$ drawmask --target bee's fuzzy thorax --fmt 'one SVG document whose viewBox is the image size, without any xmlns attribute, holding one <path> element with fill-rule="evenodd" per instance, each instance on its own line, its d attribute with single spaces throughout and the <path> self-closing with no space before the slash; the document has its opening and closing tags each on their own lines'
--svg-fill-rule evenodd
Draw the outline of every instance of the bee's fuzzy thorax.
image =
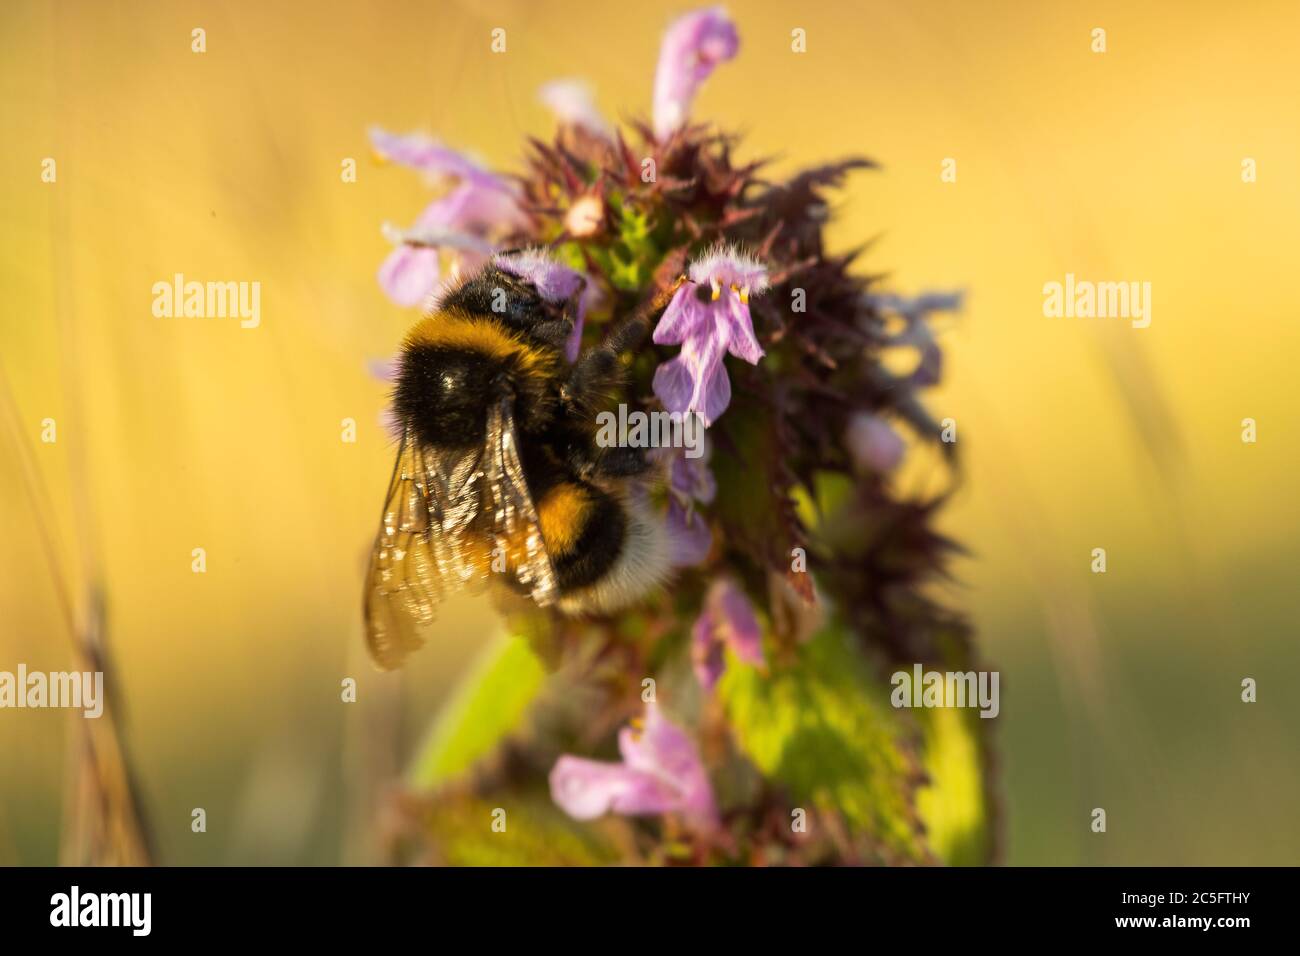
<svg viewBox="0 0 1300 956">
<path fill-rule="evenodd" d="M 523 335 L 507 328 L 490 316 L 481 316 L 453 307 L 430 313 L 411 329 L 406 340 L 406 349 L 429 345 L 447 349 L 474 352 L 498 362 L 514 364 L 521 372 L 551 377 L 557 373 L 560 356 L 556 350 L 527 340 Z"/>
<path fill-rule="evenodd" d="M 455 307 L 433 312 L 420 321 L 408 335 L 403 348 L 394 396 L 394 409 L 399 421 L 410 423 L 421 442 L 428 445 L 469 446 L 483 439 L 486 405 L 507 395 L 516 397 L 521 427 L 527 430 L 542 428 L 554 413 L 556 390 L 554 381 L 563 364 L 559 351 L 532 341 L 489 316 L 476 315 Z"/>
</svg>

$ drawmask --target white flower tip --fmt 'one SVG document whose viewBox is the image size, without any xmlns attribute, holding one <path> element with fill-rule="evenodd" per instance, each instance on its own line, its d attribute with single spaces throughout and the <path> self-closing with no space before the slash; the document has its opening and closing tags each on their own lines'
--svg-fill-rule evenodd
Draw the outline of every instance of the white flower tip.
<svg viewBox="0 0 1300 956">
<path fill-rule="evenodd" d="M 698 284 L 710 283 L 714 300 L 718 299 L 722 286 L 731 289 L 740 299 L 742 303 L 747 303 L 750 296 L 761 295 L 768 289 L 769 283 L 766 266 L 755 257 L 743 252 L 734 245 L 717 244 L 693 261 L 688 270 L 689 278 Z"/>
<path fill-rule="evenodd" d="M 604 210 L 602 201 L 595 195 L 587 195 L 576 200 L 565 215 L 565 228 L 572 237 L 583 237 L 591 235 L 598 231 L 604 219 Z"/>
</svg>

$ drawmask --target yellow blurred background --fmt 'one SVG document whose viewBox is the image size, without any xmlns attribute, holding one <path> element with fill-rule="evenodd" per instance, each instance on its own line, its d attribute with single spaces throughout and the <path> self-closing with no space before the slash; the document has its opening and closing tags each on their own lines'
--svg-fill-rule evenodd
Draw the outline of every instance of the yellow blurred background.
<svg viewBox="0 0 1300 956">
<path fill-rule="evenodd" d="M 42 536 L 54 540 L 57 570 L 76 599 L 101 582 L 128 736 L 164 863 L 325 863 L 366 858 L 348 827 L 364 752 L 402 761 L 494 627 L 485 607 L 460 601 L 444 615 L 430 646 L 401 677 L 374 675 L 360 650 L 360 579 L 393 455 L 377 421 L 385 394 L 364 363 L 389 354 L 414 316 L 384 299 L 374 275 L 388 247 L 379 224 L 410 225 L 429 196 L 415 175 L 370 161 L 366 127 L 423 128 L 503 169 L 516 168 L 524 137 L 553 129 L 535 91 L 554 77 L 587 78 L 607 116 L 647 116 L 660 31 L 686 4 L 565 2 L 7 3 L 0 10 L 0 291 L 0 528 L 0 670 L 66 668 L 73 658 Z M 1010 863 L 1280 864 L 1300 860 L 1300 703 L 1296 395 L 1300 213 L 1300 9 L 1293 3 L 954 3 L 731 3 L 742 53 L 713 76 L 693 112 L 745 132 L 744 156 L 776 155 L 780 174 L 842 154 L 869 154 L 885 168 L 851 178 L 831 234 L 841 249 L 878 236 L 864 264 L 899 291 L 964 288 L 968 306 L 945 330 L 945 385 L 929 397 L 934 414 L 956 419 L 967 476 L 942 526 L 971 548 L 945 598 L 970 612 L 1003 685 L 999 738 Z M 0 864 L 56 862 L 70 717 L 57 711 L 0 711 Z M 152 286 L 180 272 L 188 279 L 261 282 L 261 323 L 152 317 Z M 1152 323 L 1043 317 L 1043 285 L 1065 277 L 1151 282 Z M 361 706 L 340 703 L 340 680 L 356 676 L 363 701 L 402 686 L 401 717 L 377 743 Z M 16 441 L 25 441 L 49 507 L 33 508 Z M 916 493 L 937 485 L 920 457 L 897 481 Z M 1259 703 L 1240 702 L 1242 678 L 1258 680 Z M 1108 833 L 1089 832 L 1092 808 L 1107 809 Z M 489 52 L 492 28 L 507 29 L 507 53 Z M 192 808 L 206 808 L 208 832 L 191 833 Z M 1107 574 L 1089 572 L 1096 547 L 1107 549 Z M 791 29 L 806 30 L 807 53 L 790 52 Z M 1245 417 L 1258 422 L 1258 442 L 1240 440 Z M 192 549 L 202 547 L 208 572 L 191 573 Z M 356 443 L 340 440 L 344 418 L 358 423 Z M 193 29 L 206 30 L 206 53 L 191 52 Z M 1106 29 L 1106 53 L 1093 53 L 1093 28 Z M 40 441 L 45 418 L 56 420 L 57 442 Z M 1256 160 L 1257 182 L 1242 182 L 1244 158 Z M 956 160 L 957 182 L 940 181 L 946 158 Z M 358 161 L 355 184 L 340 177 L 346 158 Z M 44 159 L 56 160 L 57 181 L 42 182 Z"/>
</svg>

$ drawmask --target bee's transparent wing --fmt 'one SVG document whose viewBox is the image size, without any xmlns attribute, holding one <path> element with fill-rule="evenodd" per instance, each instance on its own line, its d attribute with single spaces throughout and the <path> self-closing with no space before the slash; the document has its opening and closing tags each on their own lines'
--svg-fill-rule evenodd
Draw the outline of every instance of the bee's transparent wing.
<svg viewBox="0 0 1300 956">
<path fill-rule="evenodd" d="M 492 570 L 508 567 L 536 603 L 546 607 L 556 598 L 556 579 L 520 458 L 511 395 L 488 405 L 484 447 L 469 453 L 448 453 L 419 446 L 409 427 L 404 430 L 368 572 L 364 608 L 367 646 L 375 662 L 384 669 L 396 667 L 424 642 L 420 632 L 434 620 L 436 608 L 448 592 L 486 578 Z"/>
<path fill-rule="evenodd" d="M 547 606 L 556 599 L 556 576 L 541 532 L 537 513 L 520 460 L 513 411 L 514 398 L 510 395 L 489 406 L 483 459 L 492 539 L 498 554 L 508 555 L 515 577 L 538 605 Z"/>
<path fill-rule="evenodd" d="M 475 523 L 483 514 L 481 453 L 452 457 L 419 447 L 408 427 L 403 433 L 369 567 L 364 604 L 367 646 L 375 662 L 383 668 L 393 668 L 424 643 L 420 631 L 434 620 L 436 607 L 448 591 L 457 589 L 475 574 L 472 550 L 466 547 Z"/>
</svg>

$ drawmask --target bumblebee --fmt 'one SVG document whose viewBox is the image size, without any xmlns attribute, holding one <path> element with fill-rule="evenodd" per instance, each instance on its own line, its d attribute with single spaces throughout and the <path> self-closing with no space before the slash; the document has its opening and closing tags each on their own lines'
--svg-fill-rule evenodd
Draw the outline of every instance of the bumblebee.
<svg viewBox="0 0 1300 956">
<path fill-rule="evenodd" d="M 652 313 L 667 303 L 664 294 L 645 304 L 611 331 L 603 342 L 568 363 L 563 348 L 574 331 L 580 290 L 564 299 L 519 263 L 537 253 L 502 253 L 451 291 L 408 333 L 401 351 L 392 403 L 401 438 L 365 585 L 364 616 L 368 649 L 379 667 L 393 668 L 423 643 L 420 632 L 434 619 L 436 607 L 448 592 L 495 578 L 543 606 L 555 605 L 567 613 L 608 613 L 635 602 L 666 580 L 670 562 L 665 530 L 647 506 L 643 479 L 650 469 L 642 449 L 597 447 L 594 412 L 622 382 L 622 357 L 644 342 Z"/>
</svg>

